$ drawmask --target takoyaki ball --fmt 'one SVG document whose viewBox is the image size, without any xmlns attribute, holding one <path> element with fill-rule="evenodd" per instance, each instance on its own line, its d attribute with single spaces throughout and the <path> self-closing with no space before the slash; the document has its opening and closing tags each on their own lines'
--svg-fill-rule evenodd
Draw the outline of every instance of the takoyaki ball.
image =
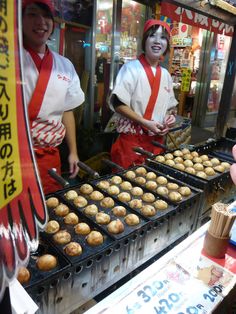
<svg viewBox="0 0 236 314">
<path fill-rule="evenodd" d="M 64 218 L 64 222 L 65 224 L 74 225 L 78 223 L 79 222 L 79 218 L 78 217 L 75 213 L 71 212 L 72 213 L 68 213 Z"/>
<path fill-rule="evenodd" d="M 167 160 L 173 160 L 174 158 L 173 154 L 169 153 L 167 153 L 164 155 L 166 161 Z"/>
<path fill-rule="evenodd" d="M 86 238 L 87 243 L 91 246 L 97 246 L 103 243 L 104 241 L 103 235 L 98 231 L 91 231 Z"/>
<path fill-rule="evenodd" d="M 141 214 L 145 215 L 143 216 L 151 217 L 155 215 L 156 214 L 156 210 L 154 206 L 150 205 L 144 205 L 140 210 Z"/>
<path fill-rule="evenodd" d="M 204 166 L 200 163 L 197 163 L 193 165 L 193 168 L 197 171 L 203 171 L 204 170 Z"/>
<path fill-rule="evenodd" d="M 69 212 L 69 207 L 66 205 L 61 203 L 61 204 L 58 205 L 54 210 L 55 215 L 62 217 L 68 214 Z"/>
<path fill-rule="evenodd" d="M 157 184 L 155 181 L 150 181 L 152 180 L 148 181 L 145 185 L 146 188 L 150 190 L 155 190 L 156 189 L 158 185 Z"/>
<path fill-rule="evenodd" d="M 221 164 L 219 164 L 225 168 L 225 170 L 229 170 L 230 168 L 230 164 L 227 162 L 221 162 Z"/>
<path fill-rule="evenodd" d="M 89 216 L 94 216 L 98 213 L 98 209 L 97 205 L 93 204 L 89 204 L 91 205 L 87 205 L 84 209 L 84 214 L 85 214 Z"/>
<path fill-rule="evenodd" d="M 136 177 L 136 173 L 134 171 L 130 170 L 125 173 L 125 177 L 131 180 L 132 180 Z"/>
<path fill-rule="evenodd" d="M 87 195 L 93 192 L 93 188 L 90 184 L 86 184 L 86 183 L 82 185 L 79 190 L 80 190 L 81 193 Z"/>
<path fill-rule="evenodd" d="M 82 254 L 82 248 L 80 244 L 76 242 L 71 242 L 67 244 L 64 248 L 65 253 L 70 256 L 78 256 Z"/>
<path fill-rule="evenodd" d="M 140 222 L 140 221 L 139 217 L 135 214 L 128 214 L 124 219 L 125 223 L 130 226 L 134 226 L 139 224 Z"/>
<path fill-rule="evenodd" d="M 112 209 L 112 213 L 116 216 L 119 217 L 124 217 L 126 215 L 126 211 L 127 212 L 125 207 L 123 206 L 116 206 Z"/>
<path fill-rule="evenodd" d="M 81 235 L 85 235 L 89 234 L 91 230 L 89 225 L 87 223 L 81 222 L 77 224 L 74 228 L 75 233 Z"/>
<path fill-rule="evenodd" d="M 222 165 L 218 165 L 214 167 L 215 170 L 222 173 L 223 171 L 224 173 L 225 169 Z"/>
<path fill-rule="evenodd" d="M 110 185 L 112 186 L 108 187 L 107 192 L 111 195 L 117 195 L 121 192 L 120 191 L 119 187 L 115 185 Z"/>
<path fill-rule="evenodd" d="M 70 190 L 66 192 L 65 195 L 64 195 L 67 200 L 71 200 L 75 199 L 78 195 L 76 191 L 74 190 Z"/>
<path fill-rule="evenodd" d="M 194 157 L 192 161 L 195 163 L 202 163 L 202 161 L 201 157 Z"/>
<path fill-rule="evenodd" d="M 134 209 L 138 209 L 142 207 L 143 205 L 142 200 L 140 199 L 133 199 L 129 202 L 129 206 Z"/>
<path fill-rule="evenodd" d="M 167 159 L 164 163 L 169 166 L 172 167 L 176 166 L 175 165 L 175 162 L 173 160 L 169 159 Z"/>
<path fill-rule="evenodd" d="M 175 191 L 171 191 L 168 195 L 169 199 L 174 202 L 180 202 L 182 199 L 182 197 L 180 193 Z"/>
<path fill-rule="evenodd" d="M 102 193 L 99 191 L 93 191 L 89 196 L 91 200 L 97 201 L 101 201 L 104 197 L 103 193 Z"/>
<path fill-rule="evenodd" d="M 178 190 L 181 195 L 186 197 L 190 195 L 191 195 L 192 192 L 190 188 L 185 186 L 183 186 L 178 189 Z"/>
<path fill-rule="evenodd" d="M 131 197 L 129 193 L 125 192 L 121 192 L 118 196 L 118 199 L 123 202 L 129 202 L 131 199 Z"/>
<path fill-rule="evenodd" d="M 57 207 L 59 204 L 59 200 L 55 197 L 51 197 L 46 200 L 46 205 L 49 209 Z"/>
<path fill-rule="evenodd" d="M 80 195 L 76 197 L 73 201 L 73 202 L 75 206 L 80 208 L 86 206 L 88 203 L 87 199 L 84 197 Z"/>
<path fill-rule="evenodd" d="M 183 162 L 183 163 L 185 167 L 192 167 L 193 166 L 193 162 L 191 160 L 187 159 Z"/>
<path fill-rule="evenodd" d="M 216 174 L 214 169 L 211 167 L 206 167 L 204 170 L 207 176 L 214 176 Z"/>
<path fill-rule="evenodd" d="M 172 190 L 177 190 L 179 187 L 179 185 L 175 183 L 171 182 L 170 182 L 168 183 L 167 184 L 167 189 Z"/>
<path fill-rule="evenodd" d="M 97 187 L 101 188 L 99 189 L 107 190 L 109 188 L 110 184 L 108 180 L 102 180 L 97 183 Z"/>
<path fill-rule="evenodd" d="M 135 182 L 141 185 L 144 185 L 146 183 L 146 179 L 143 177 L 136 177 L 134 180 Z"/>
<path fill-rule="evenodd" d="M 53 235 L 53 239 L 55 243 L 60 244 L 66 244 L 70 242 L 71 241 L 71 237 L 70 233 L 65 230 L 59 230 L 58 232 Z"/>
<path fill-rule="evenodd" d="M 199 155 L 199 153 L 195 151 L 192 151 L 191 153 L 192 157 L 198 157 Z"/>
<path fill-rule="evenodd" d="M 210 160 L 213 166 L 214 167 L 221 164 L 220 163 L 220 162 L 218 158 L 213 158 Z"/>
<path fill-rule="evenodd" d="M 194 158 L 191 154 L 191 153 L 187 154 L 184 154 L 183 158 L 186 160 L 189 159 L 187 160 L 192 160 Z"/>
<path fill-rule="evenodd" d="M 187 167 L 185 168 L 185 172 L 187 172 L 187 173 L 195 175 L 196 174 L 196 170 L 192 167 Z"/>
<path fill-rule="evenodd" d="M 155 157 L 155 159 L 157 162 L 164 163 L 165 161 L 165 157 L 161 155 L 159 155 Z"/>
<path fill-rule="evenodd" d="M 205 154 L 200 156 L 202 161 L 205 162 L 203 161 L 208 161 L 209 159 L 209 157 Z"/>
<path fill-rule="evenodd" d="M 57 232 L 60 228 L 60 227 L 59 223 L 55 220 L 52 220 L 48 221 L 48 222 L 45 228 L 45 232 L 51 234 L 53 234 Z"/>
<path fill-rule="evenodd" d="M 207 174 L 203 171 L 198 171 L 197 173 L 196 171 L 196 176 L 201 178 L 206 179 L 207 178 Z"/>
<path fill-rule="evenodd" d="M 98 212 L 95 217 L 97 223 L 100 224 L 105 225 L 109 223 L 110 221 L 110 216 L 107 214 L 103 212 Z"/>
<path fill-rule="evenodd" d="M 133 187 L 130 192 L 132 192 L 130 193 L 134 196 L 139 196 L 143 195 L 143 189 L 139 187 Z"/>
<path fill-rule="evenodd" d="M 157 176 L 156 182 L 160 185 L 165 185 L 169 182 L 168 181 L 164 176 L 159 176 L 158 178 Z"/>
<path fill-rule="evenodd" d="M 161 186 L 159 186 L 156 191 L 158 194 L 163 196 L 168 195 L 169 191 L 167 187 Z"/>
<path fill-rule="evenodd" d="M 180 150 L 175 150 L 173 153 L 174 156 L 178 157 L 182 157 L 183 156 L 183 152 Z"/>
<path fill-rule="evenodd" d="M 43 271 L 47 271 L 51 270 L 57 266 L 57 258 L 54 256 L 50 254 L 45 254 L 37 258 L 36 263 L 37 268 Z"/>
<path fill-rule="evenodd" d="M 203 160 L 203 164 L 202 162 L 203 166 L 208 167 L 212 167 L 212 165 L 211 161 L 207 160 L 205 160 L 204 162 Z"/>
<path fill-rule="evenodd" d="M 175 164 L 174 168 L 178 170 L 183 171 L 185 170 L 185 168 L 184 164 L 180 163 L 176 163 L 178 164 Z"/>
<path fill-rule="evenodd" d="M 156 179 L 157 175 L 153 172 L 148 172 L 146 175 L 146 179 L 149 180 L 151 180 Z"/>
<path fill-rule="evenodd" d="M 102 207 L 109 208 L 113 207 L 115 203 L 113 199 L 110 197 L 106 197 L 102 200 L 101 200 L 100 204 Z"/>
<path fill-rule="evenodd" d="M 174 162 L 177 163 L 181 163 L 181 165 L 184 161 L 182 157 L 176 157 L 175 159 L 174 157 Z"/>
<path fill-rule="evenodd" d="M 121 177 L 119 176 L 113 176 L 110 181 L 111 181 L 112 184 L 121 184 L 122 180 L 123 181 Z"/>
<path fill-rule="evenodd" d="M 124 230 L 124 224 L 118 219 L 112 221 L 108 224 L 107 228 L 110 233 L 115 234 L 119 234 L 123 232 Z"/>
<path fill-rule="evenodd" d="M 142 199 L 145 203 L 146 202 L 150 203 L 155 201 L 155 196 L 151 193 L 147 193 L 149 192 L 145 193 L 142 195 Z"/>
<path fill-rule="evenodd" d="M 124 181 L 120 184 L 120 188 L 123 190 L 127 191 L 132 189 L 132 184 L 128 181 Z"/>
<path fill-rule="evenodd" d="M 139 176 L 145 176 L 147 174 L 147 170 L 143 167 L 139 167 L 135 169 L 135 173 Z"/>
<path fill-rule="evenodd" d="M 156 210 L 164 210 L 168 208 L 168 206 L 167 202 L 166 202 L 163 200 L 156 200 L 153 204 Z"/>
<path fill-rule="evenodd" d="M 17 275 L 17 280 L 22 284 L 26 283 L 30 280 L 31 274 L 30 276 L 30 271 L 25 267 L 21 266 L 23 267 L 19 267 Z"/>
<path fill-rule="evenodd" d="M 188 154 L 190 154 L 190 150 L 186 148 L 183 148 L 182 151 L 183 155 Z"/>
</svg>

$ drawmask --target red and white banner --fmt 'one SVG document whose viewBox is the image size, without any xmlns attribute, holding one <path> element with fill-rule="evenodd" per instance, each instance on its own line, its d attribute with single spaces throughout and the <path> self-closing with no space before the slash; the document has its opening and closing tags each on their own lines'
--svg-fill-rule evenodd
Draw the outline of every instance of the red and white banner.
<svg viewBox="0 0 236 314">
<path fill-rule="evenodd" d="M 217 33 L 221 34 L 223 33 L 227 36 L 232 36 L 234 31 L 234 27 L 214 19 L 212 19 L 204 15 L 181 7 L 176 5 L 164 2 L 162 2 L 161 7 L 161 15 L 163 15 L 169 17 L 174 23 L 174 21 L 179 22 L 211 31 Z"/>
<path fill-rule="evenodd" d="M 30 249 L 36 249 L 38 244 L 38 226 L 43 227 L 46 222 L 47 217 L 43 193 L 39 182 L 39 178 L 31 144 L 27 115 L 27 110 L 23 102 L 22 81 L 20 57 L 20 52 L 22 51 L 21 34 L 21 1 L 13 0 L 12 1 L 2 0 L 0 7 L 0 105 L 0 273 L 0 300 L 9 281 L 16 276 L 19 265 L 27 263 Z"/>
</svg>

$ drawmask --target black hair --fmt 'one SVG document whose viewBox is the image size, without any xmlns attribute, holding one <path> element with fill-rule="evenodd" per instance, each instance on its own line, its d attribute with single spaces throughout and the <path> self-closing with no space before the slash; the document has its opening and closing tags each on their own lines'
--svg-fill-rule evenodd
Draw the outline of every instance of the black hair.
<svg viewBox="0 0 236 314">
<path fill-rule="evenodd" d="M 163 25 L 152 25 L 143 35 L 142 42 L 142 49 L 145 54 L 145 46 L 147 38 L 151 35 L 154 34 L 159 27 Z M 167 48 L 163 55 L 166 55 L 170 50 L 170 36 L 167 30 L 163 27 L 162 26 L 163 31 L 163 35 L 167 40 Z"/>
</svg>

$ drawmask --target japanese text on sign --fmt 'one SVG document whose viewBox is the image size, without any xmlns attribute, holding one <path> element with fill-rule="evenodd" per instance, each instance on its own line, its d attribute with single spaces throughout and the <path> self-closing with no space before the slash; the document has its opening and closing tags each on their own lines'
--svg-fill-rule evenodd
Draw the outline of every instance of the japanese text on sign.
<svg viewBox="0 0 236 314">
<path fill-rule="evenodd" d="M 14 22 L 13 18 L 15 14 L 11 14 L 13 8 L 13 4 L 11 1 L 3 0 L 0 6 L 0 47 L 1 45 L 0 54 L 0 68 L 1 72 L 0 77 L 0 208 L 4 207 L 7 203 L 20 194 L 22 187 L 20 161 L 18 144 L 16 110 L 16 83 L 15 62 L 14 47 L 14 32 L 12 31 Z"/>
</svg>

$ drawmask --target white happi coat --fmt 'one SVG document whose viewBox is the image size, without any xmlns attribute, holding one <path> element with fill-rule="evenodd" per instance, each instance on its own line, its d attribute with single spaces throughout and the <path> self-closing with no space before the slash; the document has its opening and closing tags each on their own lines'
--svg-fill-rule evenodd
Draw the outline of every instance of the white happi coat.
<svg viewBox="0 0 236 314">
<path fill-rule="evenodd" d="M 71 110 L 83 103 L 84 99 L 84 94 L 80 85 L 80 81 L 73 65 L 70 60 L 52 51 L 53 57 L 53 65 L 52 70 L 46 90 L 41 107 L 36 120 L 32 122 L 31 133 L 34 147 L 41 147 L 41 148 L 58 146 L 62 141 L 65 135 L 65 127 L 62 123 L 62 116 L 64 111 Z M 29 104 L 38 79 L 39 73 L 29 52 L 24 49 L 23 52 L 23 73 L 24 95 L 27 106 Z"/>
<path fill-rule="evenodd" d="M 134 60 L 129 62 L 128 62 L 122 66 L 116 78 L 115 85 L 110 97 L 110 108 L 114 111 L 112 95 L 116 94 L 121 102 L 128 106 L 138 114 L 143 117 L 151 94 L 151 90 L 147 75 L 142 65 L 139 60 Z M 172 79 L 169 73 L 165 68 L 161 67 L 161 78 L 159 92 L 151 119 L 162 123 L 166 114 L 169 109 L 175 107 L 178 103 L 174 96 Z M 112 120 L 117 124 L 117 132 L 122 133 L 143 134 L 142 128 L 134 124 L 133 122 L 117 113 L 115 113 Z M 152 67 L 155 76 L 156 68 Z"/>
</svg>

